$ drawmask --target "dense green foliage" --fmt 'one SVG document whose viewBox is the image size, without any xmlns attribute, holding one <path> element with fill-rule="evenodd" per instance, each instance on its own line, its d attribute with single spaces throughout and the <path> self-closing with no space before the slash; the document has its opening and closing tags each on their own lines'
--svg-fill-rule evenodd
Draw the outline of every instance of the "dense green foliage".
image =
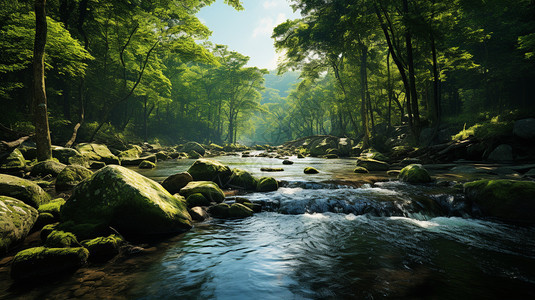
<svg viewBox="0 0 535 300">
<path fill-rule="evenodd" d="M 463 0 L 430 1 L 416 0 L 293 0 L 289 2 L 303 15 L 300 19 L 285 21 L 274 29 L 273 36 L 276 48 L 286 56 L 279 66 L 280 77 L 275 72 L 247 66 L 248 57 L 220 45 L 204 42 L 211 32 L 195 15 L 201 8 L 211 4 L 216 0 L 100 1 L 78 0 L 56 0 L 47 2 L 48 38 L 45 51 L 46 79 L 50 125 L 54 144 L 65 144 L 71 137 L 75 124 L 82 123 L 76 142 L 103 141 L 114 139 L 178 142 L 189 140 L 210 143 L 279 143 L 307 135 L 324 134 L 362 138 L 364 146 L 382 142 L 394 126 L 407 125 L 410 141 L 416 141 L 425 127 L 436 128 L 445 123 L 467 123 L 467 128 L 496 114 L 517 109 L 529 114 L 534 106 L 532 99 L 535 92 L 535 4 L 530 0 L 501 1 Z M 0 6 L 0 104 L 4 110 L 0 123 L 23 132 L 32 132 L 32 51 L 35 26 L 32 1 L 21 0 Z M 239 0 L 226 0 L 228 4 L 239 10 L 243 9 Z"/>
</svg>

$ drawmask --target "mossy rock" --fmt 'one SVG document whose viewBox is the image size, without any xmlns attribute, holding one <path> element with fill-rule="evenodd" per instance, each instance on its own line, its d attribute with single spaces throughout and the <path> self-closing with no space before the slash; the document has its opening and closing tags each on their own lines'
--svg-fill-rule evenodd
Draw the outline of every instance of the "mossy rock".
<svg viewBox="0 0 535 300">
<path fill-rule="evenodd" d="M 74 188 L 77 185 L 84 180 L 90 177 L 93 173 L 92 171 L 82 166 L 78 165 L 70 165 L 63 169 L 58 175 L 56 179 L 56 185 L 55 187 L 57 192 L 60 192 Z"/>
<path fill-rule="evenodd" d="M 390 167 L 388 163 L 381 161 L 369 158 L 365 158 L 361 157 L 357 159 L 357 166 L 366 168 L 369 171 L 388 171 Z"/>
<path fill-rule="evenodd" d="M 189 154 L 190 151 L 194 151 L 202 156 L 204 156 L 206 151 L 205 150 L 203 146 L 196 142 L 189 142 L 185 144 L 184 144 L 181 151 L 186 152 Z M 218 147 L 222 150 L 223 148 L 219 146 Z"/>
<path fill-rule="evenodd" d="M 276 191 L 278 188 L 278 182 L 272 177 L 263 177 L 259 179 L 257 184 L 256 191 L 261 192 L 265 192 Z"/>
<path fill-rule="evenodd" d="M 295 162 L 285 159 L 287 160 L 283 160 L 282 164 L 285 165 L 293 165 L 294 163 Z"/>
<path fill-rule="evenodd" d="M 190 159 L 198 159 L 202 158 L 202 155 L 194 150 L 191 150 L 187 152 L 187 157 Z"/>
<path fill-rule="evenodd" d="M 176 194 L 177 193 L 190 182 L 193 181 L 193 177 L 187 172 L 181 172 L 183 173 L 174 174 L 168 177 L 163 181 L 161 185 L 168 191 L 172 194 Z"/>
<path fill-rule="evenodd" d="M 157 159 L 160 160 L 167 160 L 171 159 L 171 158 L 166 151 L 160 151 L 155 154 Z"/>
<path fill-rule="evenodd" d="M 200 193 L 196 193 L 189 195 L 186 199 L 186 201 L 188 208 L 192 208 L 198 206 L 209 206 L 211 202 L 205 197 Z"/>
<path fill-rule="evenodd" d="M 197 159 L 187 171 L 192 176 L 194 181 L 212 181 L 219 185 L 220 187 L 224 187 L 228 183 L 231 176 L 232 172 L 229 167 L 224 165 L 220 162 L 206 159 Z"/>
<path fill-rule="evenodd" d="M 244 202 L 243 203 L 239 203 L 247 207 L 253 211 L 254 213 L 258 213 L 261 212 L 262 208 L 262 205 L 258 204 L 259 203 Z"/>
<path fill-rule="evenodd" d="M 48 248 L 60 248 L 79 247 L 80 245 L 76 237 L 73 233 L 69 232 L 65 232 L 60 230 L 54 230 L 48 234 L 45 242 L 44 246 Z"/>
<path fill-rule="evenodd" d="M 325 155 L 329 149 L 337 149 L 338 145 L 338 138 L 330 137 L 325 137 L 327 138 L 318 139 L 312 142 L 308 148 L 311 156 L 312 156 L 316 157 Z"/>
<path fill-rule="evenodd" d="M 4 196 L 0 196 L 0 256 L 7 252 L 11 246 L 23 240 L 28 234 L 38 218 L 38 213 L 36 209 L 15 198 Z"/>
<path fill-rule="evenodd" d="M 260 170 L 263 172 L 281 172 L 285 170 L 282 168 L 278 168 L 266 167 L 262 167 Z"/>
<path fill-rule="evenodd" d="M 249 217 L 253 215 L 253 210 L 243 204 L 235 203 L 230 206 L 228 213 L 229 218 L 244 218 Z"/>
<path fill-rule="evenodd" d="M 388 157 L 378 151 L 373 148 L 370 148 L 360 154 L 366 158 L 381 161 L 388 161 L 389 159 Z"/>
<path fill-rule="evenodd" d="M 212 150 L 219 151 L 223 151 L 223 147 L 219 145 L 213 143 L 209 145 L 209 148 Z"/>
<path fill-rule="evenodd" d="M 315 168 L 313 167 L 306 167 L 304 170 L 304 174 L 316 174 L 320 172 Z"/>
<path fill-rule="evenodd" d="M 209 218 L 210 217 L 203 207 L 197 206 L 190 208 L 189 212 L 193 220 L 201 222 Z"/>
<path fill-rule="evenodd" d="M 149 161 L 153 163 L 156 163 L 158 160 L 156 156 L 156 154 L 151 154 L 153 155 L 150 155 L 138 158 L 123 158 L 121 161 L 121 165 L 126 166 L 139 166 L 139 164 L 143 161 Z"/>
<path fill-rule="evenodd" d="M 185 203 L 172 195 L 160 185 L 154 181 L 141 175 L 136 172 L 120 166 L 108 166 L 96 172 L 89 178 L 78 185 L 70 199 L 66 202 L 61 211 L 62 221 L 72 221 L 79 224 L 102 224 L 113 227 L 124 235 L 129 234 L 141 236 L 159 234 L 168 234 L 182 232 L 191 228 L 191 218 L 188 213 Z"/>
<path fill-rule="evenodd" d="M 428 171 L 419 164 L 411 164 L 411 165 L 404 167 L 399 174 L 397 178 L 401 181 L 406 182 L 413 184 L 430 183 L 432 179 L 429 174 Z"/>
<path fill-rule="evenodd" d="M 369 172 L 366 168 L 358 166 L 354 169 L 354 173 L 358 173 L 362 174 L 369 173 Z"/>
<path fill-rule="evenodd" d="M 12 197 L 22 201 L 27 204 L 35 208 L 39 207 L 41 205 L 49 202 L 51 198 L 43 189 L 33 182 L 28 180 L 13 176 L 2 174 L 0 174 L 0 195 Z"/>
<path fill-rule="evenodd" d="M 140 146 L 136 145 L 130 145 L 130 148 L 124 151 L 120 152 L 117 156 L 122 160 L 126 158 L 131 159 L 139 158 L 142 153 L 143 153 L 143 149 Z"/>
<path fill-rule="evenodd" d="M 333 153 L 330 153 L 323 156 L 323 157 L 327 159 L 335 159 L 340 157 L 338 155 Z"/>
<path fill-rule="evenodd" d="M 141 162 L 138 167 L 141 169 L 151 169 L 156 167 L 156 164 L 153 163 L 149 161 L 145 160 Z"/>
<path fill-rule="evenodd" d="M 110 259 L 119 254 L 121 244 L 125 242 L 122 238 L 116 235 L 110 235 L 106 237 L 98 237 L 94 239 L 82 241 L 82 246 L 89 250 L 89 259 L 93 261 L 106 261 Z"/>
<path fill-rule="evenodd" d="M 531 224 L 535 224 L 535 182 L 531 181 L 522 181 L 501 179 L 499 180 L 482 180 L 466 183 L 464 185 L 464 190 L 467 201 L 475 207 L 479 208 L 482 214 L 485 216 L 494 218 L 509 222 Z"/>
<path fill-rule="evenodd" d="M 188 183 L 185 187 L 181 189 L 179 193 L 186 198 L 193 194 L 197 193 L 201 193 L 206 199 L 212 202 L 220 203 L 224 200 L 225 196 L 223 192 L 214 182 L 208 181 L 193 181 Z"/>
<path fill-rule="evenodd" d="M 4 172 L 24 169 L 26 166 L 26 162 L 25 158 L 19 149 L 14 149 L 10 154 L 0 160 L 0 171 L 4 171 Z"/>
<path fill-rule="evenodd" d="M 58 161 L 64 164 L 71 164 L 71 162 L 70 158 L 77 157 L 82 157 L 81 153 L 75 149 L 71 148 L 67 148 L 58 146 L 53 146 L 52 151 L 52 156 L 57 159 L 58 159 Z"/>
<path fill-rule="evenodd" d="M 95 170 L 101 169 L 105 167 L 106 167 L 106 163 L 105 162 L 97 161 L 90 161 L 89 163 L 90 169 L 97 169 Z"/>
<path fill-rule="evenodd" d="M 56 198 L 58 199 L 54 199 L 47 203 L 39 206 L 38 211 L 40 214 L 43 213 L 49 213 L 58 218 L 60 217 L 60 212 L 61 208 L 65 203 L 66 201 L 62 198 Z"/>
<path fill-rule="evenodd" d="M 50 213 L 39 213 L 38 217 L 33 227 L 32 226 L 32 231 L 37 231 L 41 230 L 44 226 L 51 224 L 57 223 L 60 219 Z"/>
<path fill-rule="evenodd" d="M 232 170 L 232 175 L 230 178 L 229 184 L 227 186 L 231 188 L 246 190 L 256 190 L 256 185 L 257 187 L 258 180 L 254 177 L 249 172 L 242 169 L 241 169 L 236 168 Z"/>
<path fill-rule="evenodd" d="M 24 250 L 16 254 L 13 260 L 11 268 L 11 277 L 16 281 L 42 277 L 48 277 L 73 272 L 86 263 L 89 255 L 89 251 L 83 247 L 75 248 L 56 248 L 37 247 Z"/>
<path fill-rule="evenodd" d="M 115 164 L 119 165 L 120 161 L 117 156 L 113 155 L 106 145 L 100 144 L 87 143 L 77 144 L 76 148 L 81 154 L 81 155 L 85 157 L 90 161 L 98 161 L 103 162 L 107 164 Z"/>
<path fill-rule="evenodd" d="M 71 221 L 67 221 L 67 222 L 51 224 L 44 226 L 41 231 L 40 235 L 41 241 L 45 242 L 48 236 L 52 231 L 57 230 L 73 233 L 79 240 L 85 240 L 108 235 L 112 233 L 111 229 L 105 224 L 92 224 L 88 223 L 82 224 L 77 224 Z"/>
<path fill-rule="evenodd" d="M 66 166 L 66 165 L 56 161 L 52 160 L 45 160 L 47 161 L 42 161 L 33 166 L 31 172 L 31 176 L 38 177 L 43 177 L 49 175 L 56 177 Z"/>
<path fill-rule="evenodd" d="M 226 203 L 219 203 L 219 204 L 209 207 L 207 212 L 213 217 L 218 218 L 228 218 L 229 216 L 230 205 L 229 205 Z"/>
</svg>

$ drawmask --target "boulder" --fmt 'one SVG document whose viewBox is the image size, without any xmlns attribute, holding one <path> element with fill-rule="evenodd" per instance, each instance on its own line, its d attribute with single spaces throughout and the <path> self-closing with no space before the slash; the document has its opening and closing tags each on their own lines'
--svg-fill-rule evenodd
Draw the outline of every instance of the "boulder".
<svg viewBox="0 0 535 300">
<path fill-rule="evenodd" d="M 191 175 L 187 172 L 183 172 L 181 173 L 175 174 L 168 177 L 163 181 L 161 185 L 168 191 L 172 194 L 176 194 L 177 193 L 190 182 L 194 180 L 193 179 Z"/>
<path fill-rule="evenodd" d="M 11 246 L 23 240 L 27 236 L 38 217 L 38 213 L 36 209 L 15 198 L 4 196 L 0 196 L 0 257 L 7 252 Z"/>
<path fill-rule="evenodd" d="M 202 158 L 202 155 L 194 150 L 191 150 L 187 152 L 187 157 L 190 159 L 197 159 Z"/>
<path fill-rule="evenodd" d="M 191 208 L 199 206 L 209 206 L 211 203 L 203 194 L 199 193 L 195 193 L 190 195 L 186 198 L 186 201 L 188 208 Z"/>
<path fill-rule="evenodd" d="M 74 271 L 86 263 L 89 253 L 87 249 L 81 247 L 77 248 L 55 248 L 37 247 L 24 250 L 17 253 L 13 260 L 11 268 L 11 277 L 15 280 L 23 280 L 40 277 L 48 277 Z"/>
<path fill-rule="evenodd" d="M 223 147 L 219 145 L 213 143 L 209 145 L 209 148 L 214 151 L 223 151 Z"/>
<path fill-rule="evenodd" d="M 101 236 L 105 236 L 113 233 L 109 226 L 106 224 L 92 224 L 84 223 L 78 224 L 71 221 L 67 221 L 62 223 L 52 224 L 44 226 L 42 230 L 40 236 L 42 241 L 46 241 L 47 237 L 52 231 L 56 230 L 60 230 L 65 232 L 69 232 L 75 235 L 79 240 L 83 240 L 92 239 Z"/>
<path fill-rule="evenodd" d="M 48 175 L 55 177 L 66 167 L 66 165 L 53 160 L 45 160 L 47 161 L 42 161 L 33 166 L 31 172 L 31 176 L 38 177 L 44 177 Z"/>
<path fill-rule="evenodd" d="M 266 167 L 262 167 L 260 170 L 263 172 L 281 172 L 285 170 L 282 168 L 276 168 Z"/>
<path fill-rule="evenodd" d="M 69 158 L 73 157 L 82 157 L 81 153 L 75 149 L 71 148 L 67 148 L 58 146 L 53 146 L 52 151 L 52 157 L 58 159 L 58 161 L 64 164 L 70 164 Z"/>
<path fill-rule="evenodd" d="M 251 190 L 256 190 L 256 185 L 257 187 L 258 180 L 249 173 L 249 172 L 242 169 L 241 169 L 236 168 L 232 170 L 232 174 L 230 178 L 230 180 L 227 186 L 234 189 Z"/>
<path fill-rule="evenodd" d="M 0 174 L 0 195 L 12 197 L 22 201 L 27 204 L 35 208 L 39 207 L 42 204 L 48 203 L 51 198 L 42 188 L 35 183 L 31 181 L 17 177 L 3 174 Z"/>
<path fill-rule="evenodd" d="M 327 159 L 335 159 L 340 157 L 338 155 L 333 153 L 330 153 L 323 156 L 323 157 Z"/>
<path fill-rule="evenodd" d="M 320 172 L 315 168 L 311 167 L 307 167 L 304 169 L 304 173 L 307 174 L 316 174 Z"/>
<path fill-rule="evenodd" d="M 373 148 L 370 148 L 360 154 L 362 155 L 361 156 L 365 158 L 370 159 L 381 161 L 388 161 L 388 157 L 378 151 Z"/>
<path fill-rule="evenodd" d="M 276 191 L 278 188 L 278 182 L 272 177 L 263 177 L 259 179 L 257 184 L 256 191 L 261 192 L 265 192 Z"/>
<path fill-rule="evenodd" d="M 100 262 L 107 261 L 115 256 L 119 253 L 120 247 L 124 240 L 117 235 L 113 234 L 106 237 L 98 237 L 94 239 L 82 241 L 81 243 L 83 247 L 89 250 L 89 259 L 93 261 L 98 261 Z"/>
<path fill-rule="evenodd" d="M 8 156 L 1 159 L 0 160 L 0 171 L 3 172 L 20 170 L 25 168 L 26 167 L 26 163 L 25 159 L 23 155 L 19 149 L 14 149 Z"/>
<path fill-rule="evenodd" d="M 197 206 L 190 209 L 189 212 L 193 220 L 201 222 L 209 218 L 209 215 L 203 207 Z"/>
<path fill-rule="evenodd" d="M 150 155 L 138 158 L 125 158 L 121 159 L 121 165 L 126 166 L 137 166 L 143 161 L 149 161 L 153 163 L 156 163 L 158 159 L 157 160 L 156 154 L 151 154 L 153 155 Z"/>
<path fill-rule="evenodd" d="M 221 187 L 224 187 L 229 181 L 232 172 L 229 167 L 224 165 L 220 162 L 206 159 L 197 159 L 187 171 L 192 176 L 193 180 L 198 181 L 212 181 L 216 183 Z"/>
<path fill-rule="evenodd" d="M 59 221 L 59 218 L 57 218 L 53 215 L 49 213 L 39 213 L 38 217 L 33 227 L 32 226 L 32 231 L 37 231 L 41 230 L 44 226 L 51 224 L 53 224 Z"/>
<path fill-rule="evenodd" d="M 464 191 L 467 201 L 472 204 L 474 208 L 479 209 L 484 216 L 495 218 L 504 221 L 518 223 L 535 224 L 535 182 L 531 181 L 522 181 L 501 179 L 499 180 L 482 180 L 470 182 L 464 184 Z"/>
<path fill-rule="evenodd" d="M 219 203 L 219 204 L 209 207 L 207 212 L 213 217 L 218 218 L 228 218 L 229 215 L 230 205 L 226 203 Z"/>
<path fill-rule="evenodd" d="M 56 198 L 58 199 L 54 199 L 47 203 L 39 206 L 38 210 L 39 214 L 47 213 L 53 215 L 54 217 L 59 219 L 60 215 L 61 207 L 67 202 L 62 198 Z"/>
<path fill-rule="evenodd" d="M 168 160 L 172 158 L 167 154 L 167 152 L 165 151 L 158 151 L 155 155 L 158 160 Z"/>
<path fill-rule="evenodd" d="M 366 168 L 357 166 L 354 170 L 354 173 L 359 173 L 363 174 L 365 173 L 369 173 L 369 172 Z"/>
<path fill-rule="evenodd" d="M 106 165 L 106 163 L 98 161 L 91 161 L 89 164 L 90 168 L 93 169 L 97 169 L 97 170 L 105 167 Z"/>
<path fill-rule="evenodd" d="M 208 213 L 212 216 L 216 218 L 244 218 L 249 217 L 253 215 L 253 211 L 249 208 L 241 204 L 237 203 L 230 205 L 223 203 L 217 204 L 219 205 L 212 206 L 208 209 Z"/>
<path fill-rule="evenodd" d="M 76 148 L 81 154 L 81 155 L 85 157 L 91 161 L 99 161 L 103 162 L 107 164 L 121 164 L 117 156 L 113 155 L 106 145 L 100 144 L 87 143 L 77 144 Z"/>
<path fill-rule="evenodd" d="M 58 175 L 56 179 L 56 183 L 55 188 L 57 192 L 60 192 L 71 189 L 87 178 L 89 178 L 93 173 L 92 171 L 82 166 L 78 165 L 71 165 L 64 168 Z"/>
<path fill-rule="evenodd" d="M 381 161 L 369 158 L 367 158 L 359 157 L 357 160 L 357 164 L 355 165 L 366 168 L 369 171 L 385 171 L 389 170 L 390 167 L 388 163 Z"/>
<path fill-rule="evenodd" d="M 223 192 L 214 182 L 208 181 L 193 181 L 188 183 L 185 187 L 181 189 L 179 193 L 183 196 L 187 198 L 191 195 L 196 193 L 200 193 L 207 199 L 212 202 L 220 203 L 224 200 L 225 196 Z"/>
<path fill-rule="evenodd" d="M 321 156 L 326 154 L 328 149 L 334 148 L 338 148 L 338 140 L 335 138 L 331 137 L 328 137 L 314 141 L 310 144 L 309 149 L 310 155 L 316 157 Z"/>
<path fill-rule="evenodd" d="M 513 150 L 511 146 L 506 144 L 502 144 L 498 146 L 488 155 L 488 160 L 491 161 L 502 163 L 512 162 L 513 160 Z"/>
<path fill-rule="evenodd" d="M 432 181 L 430 176 L 426 169 L 419 164 L 413 164 L 403 168 L 399 174 L 397 178 L 401 181 L 410 183 L 414 184 L 427 183 Z"/>
<path fill-rule="evenodd" d="M 141 169 L 151 169 L 156 167 L 156 164 L 153 163 L 149 161 L 145 160 L 141 162 L 138 167 Z"/>
<path fill-rule="evenodd" d="M 352 140 L 349 138 L 340 138 L 338 144 L 338 146 L 339 156 L 346 157 L 351 155 L 352 147 Z"/>
<path fill-rule="evenodd" d="M 523 139 L 530 140 L 534 140 L 535 138 L 535 118 L 527 118 L 529 119 L 524 119 L 516 121 L 514 124 L 513 133 L 514 135 Z"/>
<path fill-rule="evenodd" d="M 65 232 L 60 230 L 54 230 L 48 234 L 45 241 L 44 246 L 48 248 L 60 248 L 81 247 L 76 237 L 73 233 L 69 232 Z"/>
<path fill-rule="evenodd" d="M 135 159 L 140 157 L 143 152 L 143 150 L 140 146 L 136 145 L 131 145 L 130 148 L 124 151 L 122 151 L 117 155 L 121 160 L 122 161 L 124 159 Z"/>
<path fill-rule="evenodd" d="M 286 165 L 290 165 L 294 164 L 294 162 L 289 160 L 283 160 L 282 164 Z"/>
<path fill-rule="evenodd" d="M 184 152 L 189 153 L 190 151 L 194 151 L 201 155 L 202 156 L 204 156 L 206 152 L 203 146 L 196 142 L 189 142 L 185 144 L 184 144 L 181 151 Z M 223 148 L 214 144 L 213 144 L 215 147 L 215 149 L 221 151 Z"/>
<path fill-rule="evenodd" d="M 173 196 L 159 184 L 154 181 L 126 168 L 119 166 L 108 166 L 96 172 L 89 178 L 81 183 L 75 188 L 72 196 L 65 204 L 61 211 L 62 221 L 72 221 L 79 224 L 103 224 L 114 228 L 123 234 L 141 235 L 166 234 L 182 232 L 191 228 L 191 220 L 184 201 Z"/>
</svg>

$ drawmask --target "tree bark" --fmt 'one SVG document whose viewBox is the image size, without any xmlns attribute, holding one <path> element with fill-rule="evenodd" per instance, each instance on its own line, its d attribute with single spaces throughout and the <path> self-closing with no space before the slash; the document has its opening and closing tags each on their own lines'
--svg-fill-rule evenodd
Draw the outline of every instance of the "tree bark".
<svg viewBox="0 0 535 300">
<path fill-rule="evenodd" d="M 407 57 L 407 63 L 409 71 L 409 80 L 411 99 L 410 107 L 412 112 L 414 125 L 413 128 L 413 132 L 418 139 L 419 135 L 420 127 L 420 122 L 418 104 L 418 99 L 417 95 L 415 74 L 412 44 L 412 36 L 410 28 L 408 24 L 406 24 L 406 30 L 405 34 Z M 406 18 L 409 13 L 408 6 L 408 0 L 403 0 L 403 10 Z"/>
<path fill-rule="evenodd" d="M 367 76 L 367 47 L 362 44 L 361 47 L 361 64 L 360 68 L 361 90 L 361 110 L 362 128 L 364 136 L 363 137 L 363 148 L 369 148 L 369 134 L 368 121 L 366 107 L 366 98 Z"/>
<path fill-rule="evenodd" d="M 36 131 L 35 137 L 37 152 L 37 160 L 42 161 L 52 158 L 51 143 L 48 119 L 47 110 L 47 101 L 45 88 L 44 67 L 44 58 L 47 33 L 46 9 L 46 0 L 35 0 L 34 5 L 36 20 L 36 28 L 33 57 L 34 97 L 33 101 L 34 111 L 34 123 Z"/>
</svg>

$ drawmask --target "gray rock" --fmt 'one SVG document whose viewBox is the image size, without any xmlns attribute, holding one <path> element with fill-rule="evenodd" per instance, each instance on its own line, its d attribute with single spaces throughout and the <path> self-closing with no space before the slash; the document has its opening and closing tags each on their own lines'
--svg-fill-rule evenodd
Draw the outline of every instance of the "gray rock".
<svg viewBox="0 0 535 300">
<path fill-rule="evenodd" d="M 535 139 L 535 118 L 527 118 L 529 119 L 524 119 L 516 121 L 514 124 L 513 134 L 516 136 L 521 138 L 530 140 Z"/>
<path fill-rule="evenodd" d="M 513 160 L 513 150 L 511 146 L 506 144 L 503 144 L 498 146 L 492 151 L 488 157 L 488 160 L 491 161 L 502 163 L 512 162 Z"/>
</svg>

